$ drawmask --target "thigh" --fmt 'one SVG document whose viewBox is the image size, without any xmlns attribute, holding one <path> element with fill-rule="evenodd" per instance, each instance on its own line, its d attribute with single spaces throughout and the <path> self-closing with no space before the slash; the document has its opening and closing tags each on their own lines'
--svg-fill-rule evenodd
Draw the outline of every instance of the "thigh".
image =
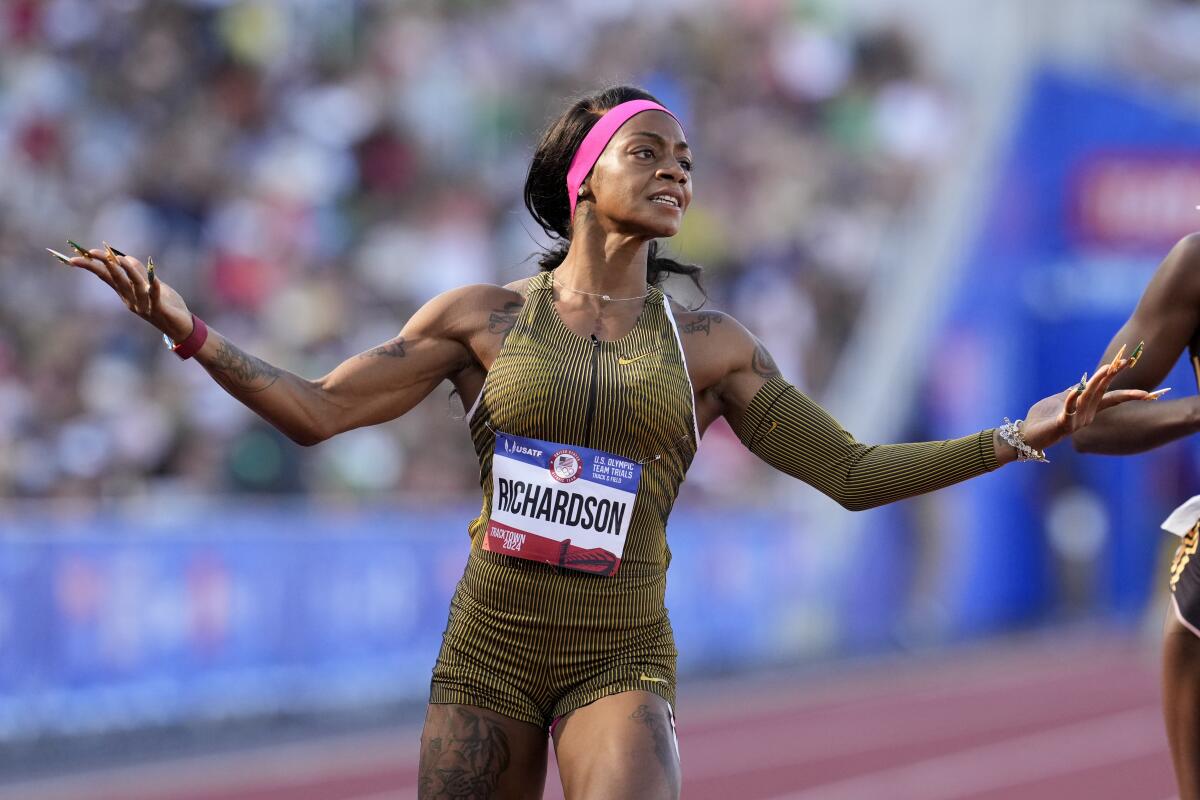
<svg viewBox="0 0 1200 800">
<path fill-rule="evenodd" d="M 649 692 L 631 691 L 608 696 L 573 711 L 559 722 L 554 735 L 556 755 L 567 800 L 674 800 L 679 797 L 681 776 L 672 712 L 665 699 Z"/>
<path fill-rule="evenodd" d="M 546 770 L 547 738 L 545 731 L 537 726 L 473 706 L 430 703 L 422 733 L 419 769 L 419 800 L 539 800 L 542 796 Z"/>
</svg>

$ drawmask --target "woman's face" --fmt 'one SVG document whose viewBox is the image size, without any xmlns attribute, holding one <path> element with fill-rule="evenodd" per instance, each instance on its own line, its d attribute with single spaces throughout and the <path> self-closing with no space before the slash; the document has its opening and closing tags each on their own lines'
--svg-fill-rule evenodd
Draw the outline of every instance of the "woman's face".
<svg viewBox="0 0 1200 800">
<path fill-rule="evenodd" d="M 655 238 L 673 236 L 678 232 L 683 216 L 692 198 L 692 156 L 679 124 L 667 113 L 652 110 L 636 114 L 620 128 L 605 148 L 584 185 L 589 207 L 587 211 L 607 231 Z"/>
</svg>

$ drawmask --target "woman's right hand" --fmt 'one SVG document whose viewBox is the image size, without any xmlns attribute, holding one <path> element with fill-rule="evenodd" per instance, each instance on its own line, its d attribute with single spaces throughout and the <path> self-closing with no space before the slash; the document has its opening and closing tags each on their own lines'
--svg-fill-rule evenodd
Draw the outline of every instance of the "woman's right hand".
<svg viewBox="0 0 1200 800">
<path fill-rule="evenodd" d="M 130 311 L 149 322 L 177 343 L 182 341 L 191 333 L 193 325 L 191 313 L 181 296 L 157 276 L 151 281 L 146 267 L 136 258 L 99 249 L 91 249 L 88 258 L 78 254 L 67 261 L 70 265 L 86 270 L 97 276 L 114 290 Z"/>
</svg>

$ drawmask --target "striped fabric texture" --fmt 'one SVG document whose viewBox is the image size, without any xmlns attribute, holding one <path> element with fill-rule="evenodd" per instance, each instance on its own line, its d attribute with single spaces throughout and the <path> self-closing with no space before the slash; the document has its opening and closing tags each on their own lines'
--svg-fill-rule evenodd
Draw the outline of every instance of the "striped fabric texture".
<svg viewBox="0 0 1200 800">
<path fill-rule="evenodd" d="M 665 607 L 665 578 L 670 559 L 665 523 L 697 446 L 692 390 L 680 343 L 662 291 L 651 287 L 638 322 L 628 334 L 613 342 L 581 337 L 566 327 L 554 307 L 552 274 L 542 272 L 530 281 L 525 304 L 489 372 L 469 425 L 480 464 L 481 514 L 468 526 L 473 544 L 464 575 L 456 591 L 433 680 L 431 701 L 474 705 L 539 725 L 608 694 L 636 689 L 654 692 L 674 704 L 676 651 Z M 494 431 L 599 449 L 642 463 L 642 477 L 620 566 L 614 577 L 596 576 L 481 550 L 491 508 Z"/>
<path fill-rule="evenodd" d="M 869 446 L 859 442 L 822 408 L 781 378 L 772 378 L 756 394 L 733 430 L 751 451 L 772 466 L 807 483 L 850 510 L 862 510 L 939 489 L 998 468 L 991 429 L 954 440 Z"/>
</svg>

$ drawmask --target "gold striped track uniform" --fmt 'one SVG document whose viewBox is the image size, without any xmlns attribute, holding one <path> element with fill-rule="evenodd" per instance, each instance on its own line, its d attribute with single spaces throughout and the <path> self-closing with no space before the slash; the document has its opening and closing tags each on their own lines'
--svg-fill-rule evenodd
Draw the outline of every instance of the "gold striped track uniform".
<svg viewBox="0 0 1200 800">
<path fill-rule="evenodd" d="M 661 290 L 651 288 L 634 329 L 614 342 L 581 337 L 566 327 L 554 307 L 552 273 L 544 272 L 530 280 L 525 304 L 493 365 L 468 419 L 479 462 L 483 500 L 480 514 L 469 526 L 473 546 L 455 594 L 431 686 L 431 702 L 477 706 L 543 727 L 566 713 L 608 695 L 633 689 L 654 692 L 674 705 L 676 650 L 665 606 L 665 578 L 671 555 L 666 540 L 666 521 L 698 443 L 693 394 L 676 325 Z M 604 451 L 643 465 L 624 547 L 615 575 L 598 575 L 485 550 L 493 509 L 493 460 L 497 432 Z M 851 507 L 866 507 L 964 480 L 996 466 L 990 431 L 948 442 L 870 447 L 855 442 L 830 416 L 787 383 L 774 378 L 756 394 L 735 431 L 758 456 Z"/>
</svg>

